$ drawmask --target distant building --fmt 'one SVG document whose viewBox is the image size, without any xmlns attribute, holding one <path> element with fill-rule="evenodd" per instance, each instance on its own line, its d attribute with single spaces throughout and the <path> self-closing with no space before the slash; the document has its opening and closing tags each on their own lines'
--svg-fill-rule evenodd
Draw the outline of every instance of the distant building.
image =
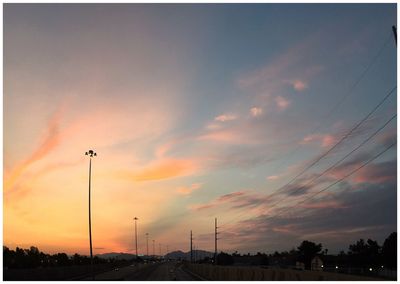
<svg viewBox="0 0 400 284">
<path fill-rule="evenodd" d="M 322 271 L 323 269 L 323 263 L 322 259 L 318 256 L 315 256 L 311 261 L 311 270 L 318 271 Z"/>
</svg>

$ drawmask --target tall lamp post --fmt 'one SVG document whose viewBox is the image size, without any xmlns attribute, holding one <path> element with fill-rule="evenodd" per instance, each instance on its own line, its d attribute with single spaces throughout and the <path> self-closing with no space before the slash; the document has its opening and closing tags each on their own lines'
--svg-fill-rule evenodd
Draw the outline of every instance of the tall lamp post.
<svg viewBox="0 0 400 284">
<path fill-rule="evenodd" d="M 147 257 L 149 257 L 149 252 L 148 241 L 149 233 L 146 233 L 146 249 Z"/>
<path fill-rule="evenodd" d="M 92 244 L 91 225 L 91 163 L 92 157 L 93 157 L 97 156 L 96 152 L 92 151 L 94 150 L 90 150 L 87 152 L 85 152 L 85 155 L 89 156 L 89 232 L 90 250 L 91 268 L 91 272 L 92 280 L 94 280 L 93 267 L 93 259 Z"/>
<path fill-rule="evenodd" d="M 155 240 L 152 240 L 153 246 L 153 259 L 155 256 Z"/>
<path fill-rule="evenodd" d="M 136 256 L 136 260 L 138 257 L 138 247 L 137 232 L 137 222 L 138 218 L 136 217 L 135 216 L 133 220 L 135 221 L 135 242 Z"/>
</svg>

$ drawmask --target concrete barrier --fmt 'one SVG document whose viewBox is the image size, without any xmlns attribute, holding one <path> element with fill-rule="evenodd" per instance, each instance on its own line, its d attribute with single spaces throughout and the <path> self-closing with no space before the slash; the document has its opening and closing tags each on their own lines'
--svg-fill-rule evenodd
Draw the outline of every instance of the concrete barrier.
<svg viewBox="0 0 400 284">
<path fill-rule="evenodd" d="M 306 271 L 286 269 L 265 269 L 254 267 L 219 266 L 204 264 L 191 264 L 189 263 L 185 265 L 189 270 L 207 280 L 226 281 L 373 281 L 386 280 L 384 279 L 375 278 L 353 275 L 336 273 L 317 271 Z"/>
</svg>

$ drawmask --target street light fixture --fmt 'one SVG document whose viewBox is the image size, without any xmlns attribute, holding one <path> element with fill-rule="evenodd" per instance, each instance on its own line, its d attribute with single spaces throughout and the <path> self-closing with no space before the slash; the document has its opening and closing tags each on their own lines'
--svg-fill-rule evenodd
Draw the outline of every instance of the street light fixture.
<svg viewBox="0 0 400 284">
<path fill-rule="evenodd" d="M 92 157 L 96 157 L 97 155 L 97 153 L 92 150 L 88 150 L 90 151 L 84 153 L 86 154 L 84 155 L 89 156 L 89 232 L 90 250 L 91 268 L 91 272 L 92 280 L 94 280 L 93 267 L 93 260 L 92 243 L 91 224 L 91 165 Z"/>
<path fill-rule="evenodd" d="M 133 220 L 135 221 L 135 242 L 136 256 L 136 260 L 138 257 L 138 247 L 137 232 L 137 222 L 138 218 L 136 217 L 135 216 Z"/>
</svg>

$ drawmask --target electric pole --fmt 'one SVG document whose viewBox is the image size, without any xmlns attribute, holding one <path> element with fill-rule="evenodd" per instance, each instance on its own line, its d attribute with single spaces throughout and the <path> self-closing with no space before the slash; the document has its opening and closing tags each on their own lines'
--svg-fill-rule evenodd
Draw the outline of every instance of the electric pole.
<svg viewBox="0 0 400 284">
<path fill-rule="evenodd" d="M 155 240 L 152 240 L 153 246 L 153 258 L 155 255 Z"/>
<path fill-rule="evenodd" d="M 397 30 L 396 26 L 392 26 L 392 28 L 394 35 L 396 45 L 397 47 Z"/>
<path fill-rule="evenodd" d="M 148 241 L 149 233 L 146 233 L 146 247 L 147 257 L 149 257 L 149 250 Z"/>
<path fill-rule="evenodd" d="M 160 242 L 159 244 L 159 251 L 160 259 L 162 254 L 161 246 L 162 246 Z"/>
<path fill-rule="evenodd" d="M 138 218 L 136 217 L 134 217 L 135 227 L 135 242 L 136 256 L 136 260 L 138 257 L 138 247 L 137 232 L 137 222 Z"/>
<path fill-rule="evenodd" d="M 217 265 L 217 244 L 218 236 L 217 238 L 218 233 L 217 228 L 218 230 L 217 223 L 217 218 L 215 218 L 215 245 L 214 260 L 214 264 Z"/>
<path fill-rule="evenodd" d="M 190 232 L 190 260 L 192 264 L 193 261 L 193 244 L 192 229 Z"/>
</svg>

